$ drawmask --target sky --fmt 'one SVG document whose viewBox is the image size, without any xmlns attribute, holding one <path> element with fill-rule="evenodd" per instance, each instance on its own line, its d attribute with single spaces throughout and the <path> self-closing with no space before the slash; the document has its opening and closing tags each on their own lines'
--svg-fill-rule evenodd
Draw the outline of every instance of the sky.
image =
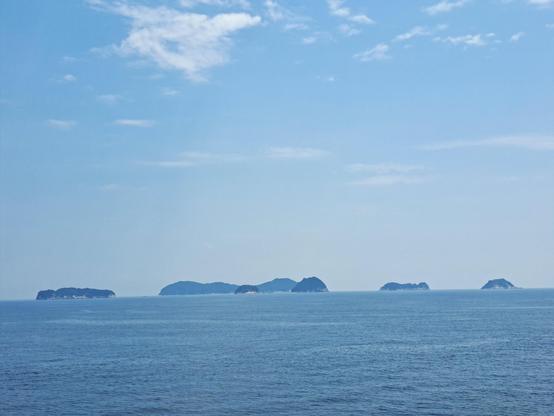
<svg viewBox="0 0 554 416">
<path fill-rule="evenodd" d="M 426 282 L 434 289 L 478 288 L 491 278 L 503 277 L 522 287 L 554 287 L 554 0 L 451 0 L 401 1 L 325 0 L 302 2 L 284 0 L 18 1 L 0 1 L 0 299 L 33 298 L 38 290 L 70 286 L 113 289 L 119 296 L 154 295 L 165 285 L 178 280 L 217 281 L 255 284 L 278 277 L 320 276 L 331 290 L 375 290 L 387 281 Z"/>
</svg>

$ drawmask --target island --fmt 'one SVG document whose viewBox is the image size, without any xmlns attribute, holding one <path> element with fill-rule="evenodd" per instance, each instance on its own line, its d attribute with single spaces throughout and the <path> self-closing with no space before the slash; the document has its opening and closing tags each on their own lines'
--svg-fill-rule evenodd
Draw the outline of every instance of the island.
<svg viewBox="0 0 554 416">
<path fill-rule="evenodd" d="M 309 277 L 303 279 L 292 288 L 291 292 L 297 293 L 318 292 L 328 292 L 328 289 L 323 281 L 316 277 Z"/>
<path fill-rule="evenodd" d="M 159 293 L 160 296 L 181 295 L 196 295 L 219 294 L 260 293 L 287 292 L 328 292 L 326 285 L 321 280 L 316 277 L 310 277 L 298 282 L 288 278 L 278 278 L 256 285 L 240 285 L 221 282 L 203 283 L 192 281 L 179 281 L 163 287 Z"/>
<path fill-rule="evenodd" d="M 114 297 L 115 293 L 111 290 L 102 289 L 82 288 L 77 288 L 69 287 L 67 288 L 62 288 L 55 290 L 43 290 L 39 291 L 36 297 L 36 300 L 70 299 L 84 299 L 103 298 L 107 298 Z"/>
<path fill-rule="evenodd" d="M 257 286 L 253 285 L 241 285 L 236 289 L 234 293 L 237 294 L 255 294 L 259 292 L 259 290 Z"/>
<path fill-rule="evenodd" d="M 191 281 L 181 281 L 168 285 L 161 289 L 159 296 L 178 295 L 195 295 L 218 294 L 233 294 L 239 286 L 238 285 L 220 282 L 206 283 L 202 283 Z"/>
<path fill-rule="evenodd" d="M 501 279 L 496 279 L 490 280 L 481 288 L 482 290 L 495 289 L 514 289 L 516 288 L 512 283 L 507 280 L 503 278 L 499 278 Z"/>
<path fill-rule="evenodd" d="M 380 288 L 381 291 L 387 291 L 410 290 L 429 290 L 430 288 L 426 282 L 414 283 L 405 283 L 389 282 Z"/>
<path fill-rule="evenodd" d="M 296 286 L 298 282 L 288 278 L 276 278 L 271 281 L 256 285 L 258 286 L 259 292 L 266 292 L 264 293 L 273 292 L 289 292 Z"/>
</svg>

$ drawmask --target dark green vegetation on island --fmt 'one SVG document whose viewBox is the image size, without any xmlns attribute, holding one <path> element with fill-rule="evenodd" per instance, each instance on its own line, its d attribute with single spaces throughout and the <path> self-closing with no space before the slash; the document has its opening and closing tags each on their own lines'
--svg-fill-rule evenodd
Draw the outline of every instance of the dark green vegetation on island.
<svg viewBox="0 0 554 416">
<path fill-rule="evenodd" d="M 259 291 L 258 287 L 254 285 L 241 285 L 236 289 L 234 293 L 237 294 L 249 294 L 258 293 Z"/>
<path fill-rule="evenodd" d="M 389 282 L 380 288 L 381 291 L 386 291 L 409 290 L 428 290 L 430 289 L 427 283 L 421 282 L 417 284 L 413 283 L 405 283 Z"/>
<path fill-rule="evenodd" d="M 291 291 L 296 293 L 305 292 L 328 292 L 328 289 L 323 281 L 316 277 L 308 277 L 310 278 L 305 278 L 296 285 Z"/>
<path fill-rule="evenodd" d="M 107 298 L 114 297 L 115 293 L 110 290 L 97 289 L 85 288 L 71 288 L 61 288 L 57 290 L 43 290 L 38 292 L 36 299 L 38 300 L 61 299 L 82 299 L 103 298 Z"/>
<path fill-rule="evenodd" d="M 288 278 L 277 278 L 273 280 L 265 283 L 259 284 L 257 286 L 260 292 L 289 292 L 296 286 L 298 282 Z"/>
<path fill-rule="evenodd" d="M 191 295 L 214 294 L 223 294 L 234 293 L 239 286 L 238 285 L 220 282 L 206 283 L 200 283 L 192 281 L 180 281 L 166 286 L 160 291 L 159 295 L 163 296 L 170 295 Z"/>
<path fill-rule="evenodd" d="M 501 278 L 500 279 L 496 279 L 490 280 L 480 289 L 514 289 L 516 288 L 512 283 L 505 279 Z"/>
<path fill-rule="evenodd" d="M 220 282 L 210 283 L 202 283 L 191 281 L 180 281 L 166 286 L 160 291 L 159 295 L 163 296 L 172 295 L 193 295 L 216 294 L 249 293 L 253 292 L 260 293 L 287 292 L 327 292 L 328 290 L 325 284 L 321 280 L 316 277 L 310 277 L 298 282 L 288 278 L 277 278 L 270 281 L 256 285 L 239 285 Z M 244 292 L 245 288 L 252 289 Z"/>
</svg>

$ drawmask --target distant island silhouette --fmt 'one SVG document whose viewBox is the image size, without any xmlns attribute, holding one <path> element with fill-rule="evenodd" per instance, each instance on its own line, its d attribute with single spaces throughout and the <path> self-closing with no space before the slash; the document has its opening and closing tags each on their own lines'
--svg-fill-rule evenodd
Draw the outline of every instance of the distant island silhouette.
<svg viewBox="0 0 554 416">
<path fill-rule="evenodd" d="M 328 292 L 328 288 L 323 281 L 316 277 L 308 277 L 299 282 L 296 286 L 292 288 L 291 292 L 297 293 L 304 292 L 304 293 L 309 292 Z"/>
<path fill-rule="evenodd" d="M 62 288 L 55 290 L 43 290 L 39 291 L 35 300 L 67 299 L 84 299 L 103 298 L 107 298 L 114 297 L 116 293 L 111 290 L 100 289 L 84 288 L 76 288 L 71 287 L 67 288 Z"/>
<path fill-rule="evenodd" d="M 253 285 L 241 285 L 236 289 L 234 293 L 237 294 L 254 294 L 259 292 L 259 290 L 257 286 Z"/>
<path fill-rule="evenodd" d="M 430 288 L 426 282 L 414 283 L 405 283 L 389 282 L 380 288 L 381 291 L 386 291 L 409 290 L 429 290 Z"/>
<path fill-rule="evenodd" d="M 308 277 L 299 282 L 288 278 L 278 278 L 256 285 L 240 285 L 221 282 L 203 283 L 192 281 L 181 281 L 170 284 L 161 289 L 159 296 L 178 295 L 195 295 L 216 294 L 249 293 L 255 292 L 260 293 L 289 292 L 328 292 L 327 287 L 323 281 L 316 277 Z"/>
<path fill-rule="evenodd" d="M 496 279 L 490 280 L 481 288 L 482 290 L 499 289 L 516 289 L 516 287 L 509 281 L 503 278 L 499 278 L 501 279 Z"/>
</svg>

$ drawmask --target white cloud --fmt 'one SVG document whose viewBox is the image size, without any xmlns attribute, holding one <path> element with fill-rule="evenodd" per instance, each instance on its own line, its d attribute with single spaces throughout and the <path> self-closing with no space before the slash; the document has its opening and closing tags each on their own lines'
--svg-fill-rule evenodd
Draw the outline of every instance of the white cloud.
<svg viewBox="0 0 554 416">
<path fill-rule="evenodd" d="M 62 58 L 62 62 L 67 64 L 74 63 L 78 61 L 78 59 L 72 56 L 63 56 Z"/>
<path fill-rule="evenodd" d="M 280 5 L 276 1 L 272 0 L 267 0 L 263 3 L 266 9 L 266 14 L 270 20 L 275 21 L 279 21 L 285 19 L 287 15 L 287 11 Z"/>
<path fill-rule="evenodd" d="M 151 120 L 141 119 L 119 119 L 114 121 L 114 124 L 122 126 L 136 127 L 145 128 L 153 127 L 155 123 L 155 122 Z"/>
<path fill-rule="evenodd" d="M 372 176 L 359 180 L 351 182 L 352 185 L 367 187 L 382 187 L 398 185 L 407 185 L 420 184 L 426 182 L 427 178 L 422 176 L 418 176 L 393 174 L 388 175 L 384 174 L 385 175 L 376 175 Z"/>
<path fill-rule="evenodd" d="M 249 9 L 252 5 L 246 0 L 180 0 L 180 5 L 185 8 L 192 8 L 198 6 L 205 6 L 228 7 L 239 7 L 245 9 Z"/>
<path fill-rule="evenodd" d="M 169 88 L 164 88 L 161 90 L 161 94 L 164 96 L 174 96 L 179 95 L 180 91 L 175 89 Z"/>
<path fill-rule="evenodd" d="M 193 151 L 180 154 L 178 158 L 173 160 L 142 162 L 140 163 L 147 165 L 168 168 L 186 168 L 207 165 L 242 162 L 247 159 L 245 156 L 238 154 L 222 153 L 200 152 L 191 152 Z"/>
<path fill-rule="evenodd" d="M 373 19 L 364 14 L 353 14 L 350 9 L 344 5 L 345 0 L 327 0 L 328 7 L 331 15 L 342 18 L 346 19 L 354 23 L 367 25 L 375 23 Z"/>
<path fill-rule="evenodd" d="M 292 22 L 294 23 L 289 23 L 285 24 L 283 28 L 284 28 L 285 31 L 300 30 L 306 30 L 309 28 L 308 25 L 307 25 L 303 23 L 296 23 Z"/>
<path fill-rule="evenodd" d="M 272 147 L 268 150 L 267 155 L 268 157 L 274 159 L 319 159 L 324 157 L 330 154 L 324 150 L 313 148 L 284 147 Z"/>
<path fill-rule="evenodd" d="M 77 77 L 75 75 L 71 74 L 65 74 L 62 78 L 61 80 L 62 82 L 71 83 L 76 81 L 77 79 Z"/>
<path fill-rule="evenodd" d="M 451 11 L 462 7 L 469 2 L 466 0 L 462 0 L 452 1 L 444 0 L 430 6 L 424 8 L 423 11 L 428 14 L 432 16 L 443 13 L 446 13 Z"/>
<path fill-rule="evenodd" d="M 374 47 L 370 49 L 354 55 L 354 58 L 362 62 L 377 61 L 389 59 L 391 58 L 388 54 L 390 48 L 387 44 L 383 43 L 379 43 Z"/>
<path fill-rule="evenodd" d="M 550 24 L 546 24 L 545 27 L 546 29 L 550 30 L 554 30 L 554 23 L 548 23 Z"/>
<path fill-rule="evenodd" d="M 428 36 L 432 34 L 431 33 L 427 28 L 420 26 L 416 26 L 409 30 L 409 31 L 402 34 L 396 36 L 393 40 L 393 41 L 400 42 L 408 41 L 416 37 Z"/>
<path fill-rule="evenodd" d="M 308 45 L 313 44 L 316 42 L 317 42 L 318 38 L 317 36 L 309 36 L 302 38 L 302 42 L 304 45 Z"/>
<path fill-rule="evenodd" d="M 349 37 L 352 36 L 357 35 L 361 33 L 361 30 L 358 29 L 348 24 L 342 24 L 338 26 L 339 32 L 340 32 L 344 35 Z"/>
<path fill-rule="evenodd" d="M 528 0 L 528 3 L 531 5 L 539 7 L 549 7 L 554 5 L 554 0 Z"/>
<path fill-rule="evenodd" d="M 421 171 L 425 169 L 422 165 L 417 165 L 397 164 L 391 163 L 369 164 L 360 163 L 354 163 L 346 166 L 346 170 L 353 173 L 359 173 L 361 172 L 379 174 L 377 175 L 392 174 L 402 174 L 414 172 Z"/>
<path fill-rule="evenodd" d="M 48 119 L 47 122 L 48 125 L 53 128 L 63 130 L 68 130 L 76 126 L 76 122 L 72 120 Z"/>
<path fill-rule="evenodd" d="M 515 148 L 542 151 L 554 151 L 554 136 L 546 136 L 525 135 L 521 136 L 503 136 L 477 140 L 465 140 L 436 143 L 420 147 L 424 150 L 438 151 L 443 150 L 449 150 L 467 148 Z"/>
<path fill-rule="evenodd" d="M 123 96 L 116 94 L 103 94 L 97 96 L 97 100 L 105 104 L 112 105 L 116 104 L 123 100 Z"/>
<path fill-rule="evenodd" d="M 439 42 L 446 43 L 457 46 L 459 45 L 468 46 L 481 47 L 487 45 L 489 39 L 495 36 L 494 34 L 490 33 L 485 35 L 479 34 L 472 34 L 457 36 L 438 37 L 433 40 Z"/>
<path fill-rule="evenodd" d="M 514 34 L 510 37 L 510 42 L 514 43 L 519 41 L 525 34 L 525 32 L 518 32 Z"/>
<path fill-rule="evenodd" d="M 122 2 L 110 2 L 103 0 L 89 0 L 90 5 L 101 10 L 110 12 L 124 17 L 130 20 L 131 26 L 128 36 L 119 45 L 103 50 L 104 53 L 114 51 L 125 56 L 136 55 L 153 62 L 163 69 L 182 71 L 189 80 L 196 81 L 205 80 L 204 72 L 212 67 L 224 65 L 229 61 L 228 52 L 232 43 L 230 36 L 243 29 L 250 28 L 260 24 L 262 18 L 246 13 L 223 13 L 210 16 L 196 13 L 184 12 L 163 6 L 157 7 L 150 7 Z"/>
</svg>

